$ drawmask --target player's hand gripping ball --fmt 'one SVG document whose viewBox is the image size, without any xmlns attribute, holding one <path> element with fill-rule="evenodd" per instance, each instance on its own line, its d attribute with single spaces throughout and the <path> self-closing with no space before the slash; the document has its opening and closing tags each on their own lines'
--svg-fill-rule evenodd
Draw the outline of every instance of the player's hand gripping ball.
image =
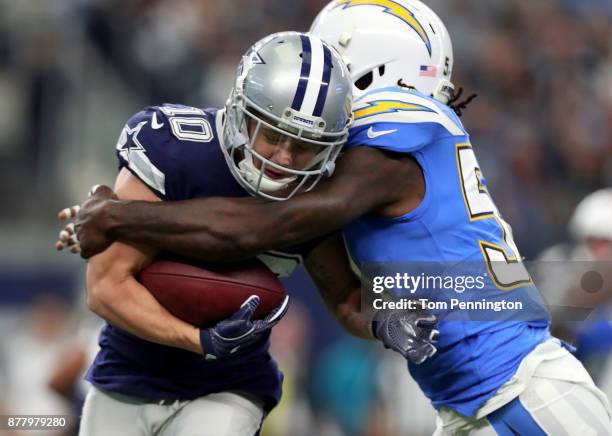
<svg viewBox="0 0 612 436">
<path fill-rule="evenodd" d="M 263 339 L 269 330 L 281 320 L 288 308 L 289 297 L 285 295 L 281 282 L 265 265 L 256 260 L 240 263 L 199 265 L 166 260 L 161 260 L 152 264 L 141 272 L 140 281 L 169 312 L 191 324 L 201 327 L 200 338 L 203 354 L 207 360 L 221 359 L 237 352 Z"/>
<path fill-rule="evenodd" d="M 252 294 L 240 307 L 237 311 L 228 318 L 220 322 L 213 327 L 200 330 L 200 342 L 205 359 L 214 360 L 229 356 L 265 339 L 267 334 L 282 318 L 288 310 L 289 296 L 285 297 L 282 303 L 263 319 L 252 321 L 251 319 L 259 304 L 261 298 Z"/>
</svg>

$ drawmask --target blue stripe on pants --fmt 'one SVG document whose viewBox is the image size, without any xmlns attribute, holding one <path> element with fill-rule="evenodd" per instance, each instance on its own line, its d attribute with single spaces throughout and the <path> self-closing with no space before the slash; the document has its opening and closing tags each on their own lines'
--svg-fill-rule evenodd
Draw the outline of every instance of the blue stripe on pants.
<svg viewBox="0 0 612 436">
<path fill-rule="evenodd" d="M 527 409 L 525 409 L 518 397 L 511 402 L 499 409 L 487 415 L 487 419 L 491 425 L 500 436 L 546 436 L 546 434 L 533 418 Z"/>
</svg>

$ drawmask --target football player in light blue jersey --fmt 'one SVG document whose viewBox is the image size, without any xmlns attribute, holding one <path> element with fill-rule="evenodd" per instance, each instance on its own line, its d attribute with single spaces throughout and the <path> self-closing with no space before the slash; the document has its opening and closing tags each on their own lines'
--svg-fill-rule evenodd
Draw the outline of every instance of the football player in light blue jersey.
<svg viewBox="0 0 612 436">
<path fill-rule="evenodd" d="M 207 259 L 237 259 L 305 240 L 342 228 L 346 245 L 353 261 L 361 268 L 371 263 L 416 265 L 426 262 L 441 265 L 465 265 L 486 277 L 481 290 L 484 299 L 513 299 L 529 303 L 527 315 L 471 320 L 461 319 L 461 309 L 440 314 L 438 353 L 433 354 L 433 336 L 423 337 L 417 328 L 423 323 L 415 319 L 413 337 L 406 335 L 393 312 L 380 313 L 370 322 L 359 311 L 359 290 L 347 275 L 343 256 L 323 257 L 307 266 L 337 318 L 347 330 L 363 337 L 375 337 L 407 357 L 409 370 L 438 412 L 438 434 L 507 435 L 579 434 L 611 434 L 609 402 L 573 355 L 548 332 L 548 316 L 522 263 L 510 229 L 491 198 L 468 135 L 457 114 L 466 104 L 458 104 L 451 78 L 453 64 L 452 45 L 444 25 L 434 12 L 418 0 L 335 0 L 322 11 L 311 30 L 336 47 L 348 65 L 355 85 L 362 92 L 354 107 L 355 122 L 344 154 L 340 157 L 333 177 L 320 183 L 315 190 L 278 203 L 217 199 L 201 199 L 161 208 L 153 204 L 115 201 L 108 190 L 100 191 L 85 206 L 76 222 L 84 256 L 93 255 L 115 239 L 150 245 Z M 326 243 L 342 247 L 342 240 L 331 236 Z M 145 216 L 156 216 L 156 222 L 142 222 Z M 401 347 L 396 342 L 398 331 L 402 332 Z M 215 217 L 227 217 L 221 224 Z"/>
</svg>

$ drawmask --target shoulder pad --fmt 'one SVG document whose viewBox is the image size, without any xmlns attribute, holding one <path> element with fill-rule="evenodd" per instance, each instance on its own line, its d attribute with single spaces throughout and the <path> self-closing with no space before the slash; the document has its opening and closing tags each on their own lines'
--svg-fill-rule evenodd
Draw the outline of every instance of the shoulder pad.
<svg viewBox="0 0 612 436">
<path fill-rule="evenodd" d="M 117 142 L 116 151 L 120 167 L 126 167 L 161 198 L 170 200 L 174 199 L 171 186 L 180 182 L 176 179 L 181 175 L 181 162 L 188 159 L 190 143 L 210 142 L 214 137 L 211 115 L 201 109 L 179 105 L 164 105 L 147 107 L 130 118 L 124 127 Z"/>
<path fill-rule="evenodd" d="M 364 95 L 355 101 L 353 110 L 355 121 L 350 131 L 348 147 L 363 145 L 378 147 L 396 151 L 408 152 L 417 150 L 436 140 L 451 136 L 465 136 L 466 132 L 458 118 L 450 108 L 437 101 L 418 92 L 397 87 L 389 87 L 375 90 Z"/>
</svg>

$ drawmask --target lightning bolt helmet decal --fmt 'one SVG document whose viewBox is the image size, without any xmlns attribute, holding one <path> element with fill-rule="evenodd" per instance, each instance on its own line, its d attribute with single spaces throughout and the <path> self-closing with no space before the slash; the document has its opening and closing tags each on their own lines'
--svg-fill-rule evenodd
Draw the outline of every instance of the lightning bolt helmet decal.
<svg viewBox="0 0 612 436">
<path fill-rule="evenodd" d="M 372 6 L 379 6 L 383 8 L 383 12 L 391 15 L 399 19 L 409 25 L 419 36 L 424 43 L 431 58 L 432 51 L 432 47 L 430 39 L 426 32 L 424 27 L 417 19 L 413 13 L 409 9 L 394 1 L 390 0 L 338 0 L 336 7 L 342 6 L 345 9 L 350 7 L 363 6 L 367 5 Z"/>
</svg>

